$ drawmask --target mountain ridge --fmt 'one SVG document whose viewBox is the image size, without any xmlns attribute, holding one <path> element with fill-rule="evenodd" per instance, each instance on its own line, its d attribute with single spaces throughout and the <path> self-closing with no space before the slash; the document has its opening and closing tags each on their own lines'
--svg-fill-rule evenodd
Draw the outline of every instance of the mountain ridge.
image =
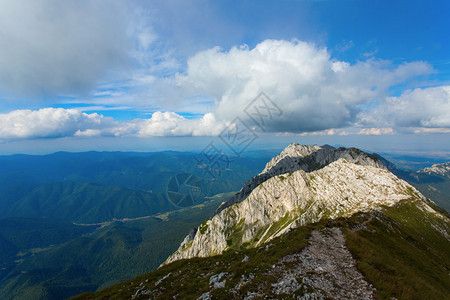
<svg viewBox="0 0 450 300">
<path fill-rule="evenodd" d="M 264 169 L 261 173 L 247 181 L 239 192 L 226 203 L 225 203 L 218 208 L 217 213 L 226 208 L 245 199 L 250 194 L 252 190 L 265 181 L 275 176 L 290 172 L 291 173 L 297 170 L 302 170 L 309 172 L 316 170 L 340 158 L 346 158 L 351 161 L 369 165 L 374 165 L 380 168 L 386 168 L 381 160 L 375 156 L 364 152 L 356 148 L 322 148 L 319 146 L 302 145 L 295 143 L 291 143 L 278 155 L 270 160 L 266 165 Z M 361 153 L 366 153 L 362 157 Z M 363 157 L 368 159 L 361 159 Z"/>
<path fill-rule="evenodd" d="M 210 256 L 220 254 L 229 249 L 239 249 L 239 247 L 255 247 L 276 237 L 293 228 L 320 221 L 323 218 L 334 219 L 340 217 L 348 217 L 357 212 L 370 210 L 382 205 L 391 206 L 408 198 L 426 200 L 416 189 L 390 172 L 379 158 L 355 148 L 324 149 L 318 146 L 306 146 L 293 143 L 269 162 L 261 173 L 247 182 L 240 192 L 219 208 L 213 218 L 204 222 L 193 234 L 188 235 L 175 253 L 166 260 L 165 264 L 181 259 Z"/>
</svg>

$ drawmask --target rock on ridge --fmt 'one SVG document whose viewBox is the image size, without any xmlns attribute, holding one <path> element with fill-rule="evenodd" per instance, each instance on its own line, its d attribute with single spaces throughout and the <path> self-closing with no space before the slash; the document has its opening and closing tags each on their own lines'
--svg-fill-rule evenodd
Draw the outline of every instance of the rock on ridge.
<svg viewBox="0 0 450 300">
<path fill-rule="evenodd" d="M 291 173 L 286 173 L 272 176 L 251 190 L 250 194 L 242 201 L 223 209 L 211 219 L 204 222 L 199 228 L 192 239 L 186 238 L 179 248 L 165 263 L 188 258 L 209 256 L 219 254 L 228 249 L 257 246 L 282 234 L 291 228 L 316 222 L 324 218 L 334 218 L 350 216 L 359 211 L 368 211 L 382 205 L 392 206 L 404 199 L 412 199 L 419 200 L 424 198 L 417 190 L 384 168 L 380 167 L 377 162 L 359 150 L 343 149 L 337 152 L 324 152 L 317 154 L 313 162 L 345 155 L 322 168 L 309 172 L 299 169 Z M 366 166 L 355 162 L 366 162 Z M 320 149 L 305 158 L 321 151 Z"/>
<path fill-rule="evenodd" d="M 304 157 L 309 155 L 315 152 L 320 149 L 322 149 L 320 146 L 314 145 L 313 146 L 309 145 L 301 145 L 297 143 L 291 143 L 290 145 L 283 150 L 280 154 L 275 157 L 271 159 L 271 161 L 266 164 L 265 169 L 260 173 L 265 173 L 269 171 L 270 169 L 276 165 L 283 159 L 287 157 L 293 158 L 296 157 Z"/>
</svg>

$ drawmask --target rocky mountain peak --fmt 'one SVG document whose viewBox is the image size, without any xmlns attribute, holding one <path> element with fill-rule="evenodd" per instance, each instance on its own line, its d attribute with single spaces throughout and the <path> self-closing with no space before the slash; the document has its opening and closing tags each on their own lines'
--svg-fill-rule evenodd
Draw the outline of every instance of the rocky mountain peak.
<svg viewBox="0 0 450 300">
<path fill-rule="evenodd" d="M 309 145 L 303 145 L 296 143 L 292 143 L 284 149 L 280 154 L 273 158 L 272 159 L 268 164 L 267 162 L 265 169 L 261 172 L 264 173 L 268 171 L 274 166 L 280 162 L 283 159 L 287 157 L 293 158 L 298 157 L 304 157 L 309 155 L 315 152 L 320 149 L 322 149 L 320 146 L 314 145 L 313 146 Z"/>
<path fill-rule="evenodd" d="M 228 249 L 238 249 L 242 247 L 256 247 L 296 227 L 316 222 L 324 218 L 331 219 L 350 216 L 358 212 L 371 210 L 383 205 L 391 206 L 403 200 L 412 199 L 423 202 L 424 197 L 413 187 L 390 172 L 378 157 L 366 153 L 356 148 L 325 149 L 318 146 L 310 146 L 291 144 L 267 164 L 263 172 L 249 180 L 235 196 L 219 208 L 213 218 L 204 222 L 194 233 L 186 237 L 180 247 L 165 263 L 185 258 L 204 257 L 219 254 Z"/>
<path fill-rule="evenodd" d="M 341 158 L 344 158 L 355 164 L 373 166 L 382 169 L 386 169 L 384 163 L 377 157 L 362 151 L 356 148 L 346 148 L 342 147 L 337 149 L 331 148 L 322 148 L 316 145 L 301 145 L 296 143 L 292 143 L 278 155 L 272 159 L 266 165 L 264 169 L 261 173 L 247 181 L 239 192 L 233 196 L 230 200 L 220 206 L 216 213 L 218 213 L 224 209 L 234 204 L 242 201 L 258 186 L 272 177 L 301 170 L 307 172 L 311 172 L 320 169 Z"/>
</svg>

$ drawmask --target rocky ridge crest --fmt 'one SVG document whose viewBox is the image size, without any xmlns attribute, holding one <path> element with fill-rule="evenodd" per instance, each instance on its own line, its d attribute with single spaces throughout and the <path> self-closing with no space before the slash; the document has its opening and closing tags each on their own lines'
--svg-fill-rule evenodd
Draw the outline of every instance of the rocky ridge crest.
<svg viewBox="0 0 450 300">
<path fill-rule="evenodd" d="M 298 170 L 302 170 L 306 172 L 311 172 L 319 169 L 341 158 L 345 158 L 350 162 L 361 165 L 375 166 L 381 169 L 387 169 L 381 160 L 377 157 L 366 153 L 356 148 L 340 148 L 336 149 L 322 148 L 320 146 L 302 145 L 296 143 L 292 143 L 279 154 L 266 164 L 265 168 L 261 173 L 247 181 L 239 192 L 234 195 L 230 200 L 222 204 L 215 213 L 217 214 L 224 209 L 234 204 L 242 201 L 248 197 L 252 191 L 262 183 L 273 177 L 287 173 L 292 173 Z"/>
</svg>

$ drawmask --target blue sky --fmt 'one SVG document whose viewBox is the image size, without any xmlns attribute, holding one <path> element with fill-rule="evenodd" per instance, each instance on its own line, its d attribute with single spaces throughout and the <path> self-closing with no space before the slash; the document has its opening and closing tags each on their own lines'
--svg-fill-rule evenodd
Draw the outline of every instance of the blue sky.
<svg viewBox="0 0 450 300">
<path fill-rule="evenodd" d="M 0 154 L 21 153 L 47 153 L 56 151 L 117 150 L 138 151 L 172 149 L 201 150 L 206 141 L 220 137 L 224 130 L 237 128 L 237 117 L 260 137 L 252 147 L 278 147 L 292 141 L 307 143 L 334 143 L 373 149 L 417 150 L 450 154 L 450 110 L 449 1 L 372 1 L 356 0 L 340 1 L 312 0 L 252 1 L 112 1 L 0 0 Z M 249 109 L 256 109 L 258 102 L 251 102 L 263 91 L 280 112 L 265 120 L 264 128 L 253 122 Z M 256 105 L 245 110 L 252 103 Z"/>
</svg>

